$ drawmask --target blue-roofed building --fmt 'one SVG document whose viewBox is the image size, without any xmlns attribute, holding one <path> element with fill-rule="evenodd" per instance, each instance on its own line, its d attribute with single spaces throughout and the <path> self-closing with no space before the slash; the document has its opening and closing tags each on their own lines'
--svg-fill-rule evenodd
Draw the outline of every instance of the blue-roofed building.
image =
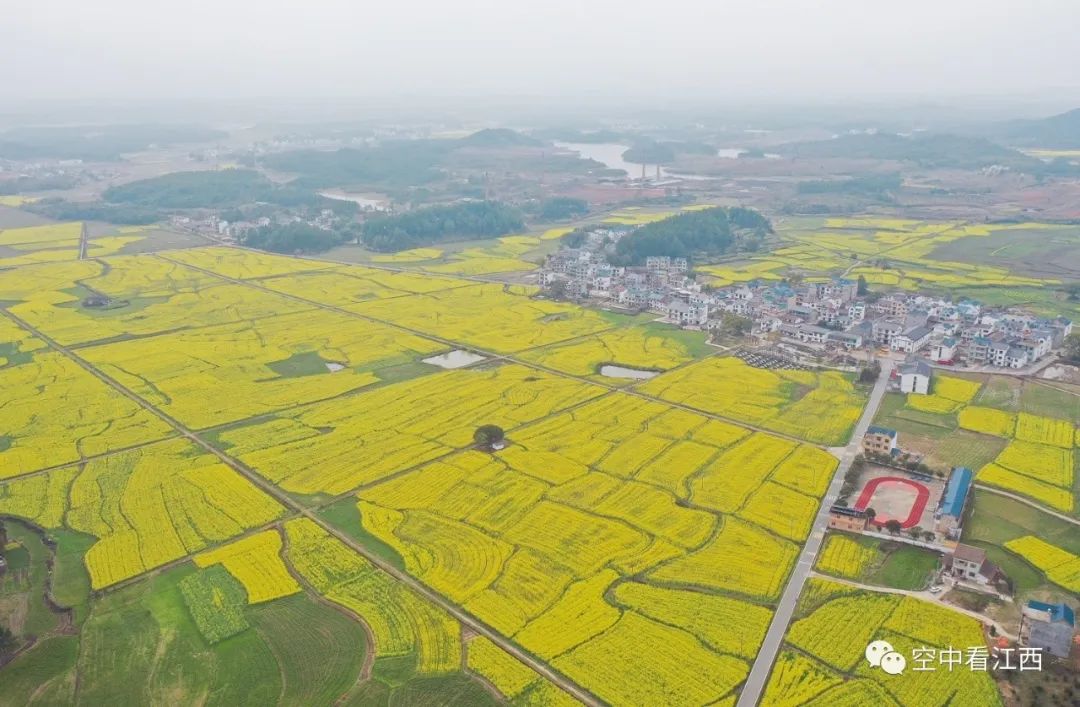
<svg viewBox="0 0 1080 707">
<path fill-rule="evenodd" d="M 935 528 L 937 532 L 951 539 L 959 538 L 963 512 L 973 480 L 973 474 L 971 469 L 964 467 L 956 467 L 952 471 L 941 499 L 938 510 L 935 515 Z"/>
<path fill-rule="evenodd" d="M 864 454 L 869 455 L 891 455 L 898 447 L 898 434 L 896 430 L 889 428 L 878 426 L 870 426 L 864 436 L 862 442 L 862 449 Z"/>
<path fill-rule="evenodd" d="M 1070 605 L 1063 603 L 1052 604 L 1031 600 L 1023 608 L 1019 638 L 1021 645 L 1036 648 L 1040 648 L 1059 658 L 1068 658 L 1074 644 L 1075 626 L 1075 613 Z"/>
</svg>

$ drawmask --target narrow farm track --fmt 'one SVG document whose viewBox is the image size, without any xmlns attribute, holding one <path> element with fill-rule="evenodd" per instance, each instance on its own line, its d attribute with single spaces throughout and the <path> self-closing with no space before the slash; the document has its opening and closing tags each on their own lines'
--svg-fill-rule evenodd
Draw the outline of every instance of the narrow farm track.
<svg viewBox="0 0 1080 707">
<path fill-rule="evenodd" d="M 392 328 L 455 348 L 466 348 L 492 360 L 502 360 L 561 377 L 604 388 L 613 392 L 623 392 L 641 399 L 684 410 L 699 415 L 791 441 L 800 444 L 811 444 L 794 436 L 770 430 L 736 419 L 702 410 L 688 405 L 663 399 L 634 390 L 612 385 L 550 368 L 537 363 L 518 358 L 511 354 L 501 354 L 442 337 L 393 322 L 368 316 L 336 306 L 277 291 L 263 286 L 256 281 L 248 281 L 224 276 L 209 270 L 175 260 L 159 253 L 155 256 L 173 263 L 185 266 L 238 285 L 245 286 L 290 299 L 313 307 Z"/>
<path fill-rule="evenodd" d="M 1080 519 L 1057 512 L 1023 496 L 979 483 L 974 483 L 975 487 L 981 490 L 1008 498 L 1015 501 L 1022 503 L 1042 512 L 1074 525 L 1080 526 Z"/>
<path fill-rule="evenodd" d="M 463 625 L 486 637 L 505 651 L 585 704 L 597 707 L 602 703 L 596 697 L 508 640 L 495 630 L 471 616 L 411 576 L 395 567 L 350 537 L 318 517 L 315 512 L 302 506 L 293 498 L 250 468 L 208 443 L 173 417 L 161 411 L 77 354 L 5 309 L 0 309 L 5 316 L 46 343 L 50 348 L 64 355 L 99 380 L 166 423 L 182 436 L 214 456 L 290 510 L 293 514 L 306 517 L 377 567 L 451 615 Z M 184 558 L 164 567 L 178 565 L 189 560 Z M 279 519 L 259 530 L 274 526 Z M 254 529 L 243 535 L 254 534 Z"/>
<path fill-rule="evenodd" d="M 941 607 L 972 618 L 983 624 L 992 624 L 1000 635 L 1015 641 L 1017 637 L 1007 630 L 1004 626 L 984 615 L 943 601 L 938 597 L 926 591 L 918 591 L 898 589 L 865 584 L 851 580 L 813 572 L 812 576 L 866 591 L 878 593 L 906 596 L 920 599 L 934 604 Z"/>
<path fill-rule="evenodd" d="M 824 540 L 828 519 L 829 510 L 838 497 L 845 475 L 859 452 L 862 438 L 874 417 L 885 395 L 888 382 L 894 366 L 891 360 L 883 358 L 881 372 L 848 445 L 840 450 L 840 462 L 828 490 L 823 498 L 813 525 L 778 604 L 771 623 L 740 694 L 737 707 L 755 707 L 760 701 L 772 669 L 794 615 L 798 599 L 812 570 Z"/>
</svg>

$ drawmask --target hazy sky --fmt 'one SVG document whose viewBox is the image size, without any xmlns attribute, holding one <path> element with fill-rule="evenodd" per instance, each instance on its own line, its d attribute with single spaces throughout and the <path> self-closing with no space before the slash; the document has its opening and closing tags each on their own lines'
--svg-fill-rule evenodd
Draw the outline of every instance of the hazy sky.
<svg viewBox="0 0 1080 707">
<path fill-rule="evenodd" d="M 1 0 L 0 11 L 0 72 L 7 78 L 3 102 L 48 98 L 108 98 L 417 95 L 643 95 L 674 98 L 688 95 L 796 99 L 876 95 L 1049 94 L 1062 89 L 1075 93 L 1080 81 L 1080 0 L 559 0 L 179 0 Z"/>
</svg>

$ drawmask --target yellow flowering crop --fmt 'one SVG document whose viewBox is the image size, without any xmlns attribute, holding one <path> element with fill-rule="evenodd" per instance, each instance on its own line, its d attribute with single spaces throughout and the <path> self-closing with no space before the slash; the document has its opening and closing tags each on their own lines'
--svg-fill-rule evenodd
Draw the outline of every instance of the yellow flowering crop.
<svg viewBox="0 0 1080 707">
<path fill-rule="evenodd" d="M 96 455 L 168 436 L 172 431 L 166 424 L 102 382 L 61 354 L 35 350 L 31 361 L 0 367 L 0 384 L 5 404 L 0 407 L 0 438 L 7 442 L 0 447 L 0 479 L 79 460 L 86 455 Z"/>
<path fill-rule="evenodd" d="M 193 427 L 204 428 L 350 392 L 378 382 L 378 369 L 410 362 L 446 347 L 384 326 L 331 312 L 314 311 L 182 331 L 150 338 L 125 341 L 84 349 L 83 356 L 167 413 Z M 330 370 L 333 363 L 341 370 Z"/>
<path fill-rule="evenodd" d="M 355 613 L 371 630 L 375 643 L 374 649 L 377 657 L 417 655 L 417 673 L 424 675 L 452 673 L 461 667 L 460 626 L 453 618 L 380 570 L 308 519 L 300 518 L 285 523 L 290 544 L 288 561 L 323 595 Z"/>
<path fill-rule="evenodd" d="M 817 569 L 825 573 L 851 579 L 857 579 L 876 559 L 877 553 L 872 549 L 845 535 L 832 533 L 827 536 L 825 545 L 817 561 Z"/>
<path fill-rule="evenodd" d="M 1008 438 L 1013 436 L 1017 417 L 1011 413 L 992 408 L 976 406 L 967 406 L 960 411 L 957 418 L 961 428 L 985 434 Z"/>
<path fill-rule="evenodd" d="M 349 310 L 444 338 L 503 353 L 519 351 L 613 328 L 611 324 L 595 312 L 567 304 L 532 298 L 536 291 L 529 287 L 494 284 L 479 284 L 420 295 L 403 300 L 378 300 L 347 306 Z"/>
<path fill-rule="evenodd" d="M 1080 557 L 1033 536 L 1024 536 L 1005 543 L 1006 548 L 1022 557 L 1042 571 L 1053 582 L 1073 593 L 1080 593 Z"/>
<path fill-rule="evenodd" d="M 1071 421 L 1044 417 L 1021 412 L 1017 415 L 1015 436 L 1019 440 L 1057 446 L 1072 450 L 1075 443 L 1075 428 Z"/>
<path fill-rule="evenodd" d="M 831 371 L 816 373 L 789 371 L 773 371 L 755 368 L 734 357 L 708 359 L 657 377 L 641 386 L 641 390 L 661 398 L 819 443 L 840 445 L 846 443 L 866 401 L 849 380 L 839 373 Z"/>
<path fill-rule="evenodd" d="M 197 566 L 204 567 L 220 564 L 245 587 L 248 603 L 255 604 L 293 594 L 302 590 L 285 566 L 281 557 L 282 541 L 278 530 L 268 530 L 233 542 L 219 548 L 196 555 L 193 559 Z"/>
</svg>

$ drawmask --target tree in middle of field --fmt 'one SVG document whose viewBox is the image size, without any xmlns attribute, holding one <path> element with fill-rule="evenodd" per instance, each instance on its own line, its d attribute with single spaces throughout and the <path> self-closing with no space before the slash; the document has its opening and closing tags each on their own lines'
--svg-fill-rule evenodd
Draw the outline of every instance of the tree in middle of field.
<svg viewBox="0 0 1080 707">
<path fill-rule="evenodd" d="M 491 424 L 486 424 L 478 427 L 474 432 L 473 438 L 476 445 L 487 450 L 500 449 L 505 445 L 505 433 L 503 429 L 497 425 Z"/>
</svg>

